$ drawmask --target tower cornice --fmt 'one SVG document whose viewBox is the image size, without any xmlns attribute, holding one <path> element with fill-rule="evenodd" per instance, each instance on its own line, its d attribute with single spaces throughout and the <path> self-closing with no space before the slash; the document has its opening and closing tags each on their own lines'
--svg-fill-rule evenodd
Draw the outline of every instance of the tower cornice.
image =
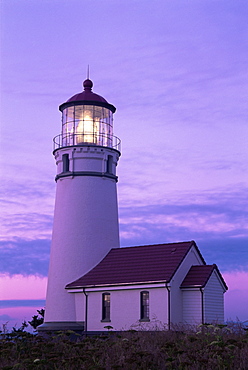
<svg viewBox="0 0 248 370">
<path fill-rule="evenodd" d="M 57 182 L 60 178 L 72 177 L 71 178 L 78 176 L 91 176 L 96 177 L 107 178 L 115 180 L 117 183 L 118 181 L 118 177 L 112 174 L 100 172 L 88 171 L 78 171 L 74 172 L 66 172 L 59 174 L 55 177 L 55 181 Z"/>
<path fill-rule="evenodd" d="M 63 103 L 59 106 L 59 110 L 62 112 L 65 109 L 72 106 L 87 105 L 104 107 L 115 113 L 116 109 L 114 106 L 108 103 L 103 101 L 85 100 L 77 100 L 73 101 L 74 100 Z"/>
</svg>

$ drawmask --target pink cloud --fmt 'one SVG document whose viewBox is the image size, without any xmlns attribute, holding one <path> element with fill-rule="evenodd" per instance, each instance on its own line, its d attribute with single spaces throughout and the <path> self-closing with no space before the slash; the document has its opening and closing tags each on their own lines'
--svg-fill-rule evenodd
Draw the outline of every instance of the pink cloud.
<svg viewBox="0 0 248 370">
<path fill-rule="evenodd" d="M 248 290 L 248 271 L 242 270 L 236 270 L 234 271 L 225 272 L 224 271 L 223 276 L 229 288 L 229 290 Z"/>
<path fill-rule="evenodd" d="M 248 304 L 248 271 L 233 271 L 229 272 L 226 272 L 222 274 L 229 288 L 225 295 L 225 316 L 226 320 L 230 320 L 235 321 L 238 319 L 243 322 L 248 320 L 248 310 L 247 312 Z"/>
<path fill-rule="evenodd" d="M 8 276 L 10 275 L 0 275 L 0 292 L 1 300 L 15 300 L 19 299 L 23 300 L 28 299 L 45 299 L 46 293 L 47 277 L 40 277 L 33 275 L 27 276 L 19 275 Z"/>
</svg>

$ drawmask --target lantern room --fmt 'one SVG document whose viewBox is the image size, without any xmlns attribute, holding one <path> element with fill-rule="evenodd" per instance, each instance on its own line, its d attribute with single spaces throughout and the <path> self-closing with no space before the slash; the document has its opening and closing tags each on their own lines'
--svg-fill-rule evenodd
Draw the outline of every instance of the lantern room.
<svg viewBox="0 0 248 370">
<path fill-rule="evenodd" d="M 59 108 L 62 113 L 62 133 L 54 138 L 54 149 L 71 146 L 80 145 L 95 145 L 113 148 L 119 150 L 120 150 L 120 140 L 113 135 L 113 113 L 117 110 L 114 106 L 110 104 L 102 97 L 92 91 L 93 84 L 91 80 L 87 79 L 83 82 L 84 91 L 75 95 L 69 99 L 66 103 L 62 104 Z"/>
</svg>

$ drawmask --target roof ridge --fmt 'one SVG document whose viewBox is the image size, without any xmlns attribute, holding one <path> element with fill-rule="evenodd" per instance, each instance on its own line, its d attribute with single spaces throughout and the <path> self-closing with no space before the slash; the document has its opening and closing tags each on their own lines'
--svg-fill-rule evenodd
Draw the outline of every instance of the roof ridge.
<svg viewBox="0 0 248 370">
<path fill-rule="evenodd" d="M 195 245 L 196 244 L 194 240 L 190 240 L 192 241 L 175 242 L 161 243 L 154 244 L 150 244 L 131 246 L 121 247 L 111 248 L 111 250 L 121 250 L 131 248 L 149 247 L 155 246 L 170 245 L 174 245 L 190 243 Z"/>
</svg>

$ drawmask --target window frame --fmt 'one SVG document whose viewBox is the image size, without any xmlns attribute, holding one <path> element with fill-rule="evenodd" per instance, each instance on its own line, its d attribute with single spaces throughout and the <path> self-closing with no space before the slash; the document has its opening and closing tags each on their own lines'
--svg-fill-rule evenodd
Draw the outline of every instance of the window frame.
<svg viewBox="0 0 248 370">
<path fill-rule="evenodd" d="M 104 292 L 102 295 L 102 317 L 101 322 L 111 322 L 110 315 L 110 293 L 108 292 Z"/>
<path fill-rule="evenodd" d="M 106 168 L 106 172 L 110 174 L 113 174 L 113 157 L 112 155 L 108 155 L 107 158 Z"/>
<path fill-rule="evenodd" d="M 69 155 L 67 152 L 66 154 L 62 154 L 62 163 L 63 169 L 62 167 L 63 172 L 62 170 L 63 173 L 71 171 L 70 170 L 70 162 Z"/>
<path fill-rule="evenodd" d="M 149 308 L 150 310 L 150 296 L 149 291 L 141 291 L 140 294 L 140 321 L 150 321 L 149 315 L 150 315 Z"/>
</svg>

